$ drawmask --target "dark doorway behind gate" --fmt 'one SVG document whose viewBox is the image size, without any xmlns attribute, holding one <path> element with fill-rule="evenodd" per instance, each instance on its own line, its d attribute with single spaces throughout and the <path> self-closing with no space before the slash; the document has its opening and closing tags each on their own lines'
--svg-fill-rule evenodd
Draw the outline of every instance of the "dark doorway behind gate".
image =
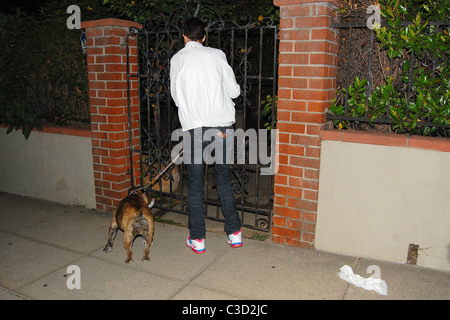
<svg viewBox="0 0 450 320">
<path fill-rule="evenodd" d="M 207 28 L 206 46 L 223 49 L 241 87 L 241 95 L 235 100 L 236 116 L 235 129 L 254 129 L 259 134 L 275 128 L 276 112 L 277 74 L 278 44 L 278 25 L 273 19 L 260 17 L 256 22 L 247 21 L 239 24 L 233 21 L 222 20 L 213 9 L 198 2 L 193 8 L 186 7 L 174 10 L 168 17 L 161 17 L 160 22 L 146 22 L 142 29 L 132 27 L 126 39 L 137 38 L 139 63 L 137 72 L 133 72 L 127 67 L 127 79 L 137 77 L 139 81 L 140 111 L 140 149 L 130 149 L 131 160 L 136 152 L 140 154 L 140 163 L 133 163 L 131 170 L 137 167 L 141 167 L 141 185 L 148 185 L 172 160 L 171 151 L 180 141 L 172 141 L 172 133 L 181 127 L 178 119 L 177 108 L 170 96 L 170 59 L 183 45 L 181 32 L 183 23 L 187 17 L 195 16 L 205 21 Z M 247 155 L 245 164 L 232 164 L 233 185 L 238 209 L 243 226 L 264 231 L 270 231 L 273 199 L 273 175 L 261 175 L 262 164 L 249 164 Z M 187 180 L 184 165 L 172 165 L 153 187 L 153 195 L 157 200 L 155 207 L 160 209 L 187 214 Z M 215 188 L 212 167 L 206 165 L 205 172 L 204 205 L 207 218 L 223 221 L 218 195 Z M 258 154 L 262 153 L 269 156 L 274 150 L 270 150 L 270 141 L 266 150 L 258 150 Z"/>
</svg>

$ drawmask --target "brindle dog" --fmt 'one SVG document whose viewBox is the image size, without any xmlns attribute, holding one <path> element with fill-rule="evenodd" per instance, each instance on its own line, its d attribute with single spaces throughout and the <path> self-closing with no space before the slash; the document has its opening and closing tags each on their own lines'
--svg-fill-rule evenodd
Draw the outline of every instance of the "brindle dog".
<svg viewBox="0 0 450 320">
<path fill-rule="evenodd" d="M 142 236 L 145 243 L 145 247 L 142 261 L 149 261 L 149 249 L 153 241 L 154 229 L 154 218 L 150 210 L 154 203 L 154 199 L 150 200 L 147 194 L 142 190 L 129 190 L 128 195 L 120 201 L 115 210 L 110 226 L 108 234 L 108 241 L 104 249 L 106 253 L 111 252 L 114 240 L 119 228 L 124 232 L 123 239 L 123 244 L 127 252 L 127 256 L 125 263 L 132 262 L 132 250 L 131 248 L 135 238 L 138 236 Z"/>
</svg>

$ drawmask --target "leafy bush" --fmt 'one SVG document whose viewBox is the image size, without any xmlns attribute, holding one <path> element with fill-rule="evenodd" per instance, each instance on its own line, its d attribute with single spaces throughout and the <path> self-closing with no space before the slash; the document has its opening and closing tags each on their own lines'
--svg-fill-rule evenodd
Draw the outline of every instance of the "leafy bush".
<svg viewBox="0 0 450 320">
<path fill-rule="evenodd" d="M 24 98 L 23 92 L 27 88 L 21 85 L 21 75 L 19 74 L 21 67 L 30 68 L 30 62 L 26 60 L 29 58 L 29 51 L 22 54 L 17 53 L 17 48 L 21 46 L 18 43 L 21 36 L 19 35 L 25 34 L 26 29 L 23 24 L 24 15 L 18 11 L 16 14 L 10 15 L 0 13 L 0 42 L 3 44 L 0 47 L 0 85 L 2 89 L 0 92 L 0 124 L 8 126 L 7 133 L 10 133 L 13 129 L 17 130 L 21 128 L 26 140 L 34 127 L 42 128 L 42 123 L 40 120 L 40 113 L 35 111 L 32 107 Z M 20 95 L 20 90 L 23 90 Z"/>
<path fill-rule="evenodd" d="M 156 20 L 162 16 L 169 16 L 175 10 L 187 6 L 193 14 L 197 10 L 198 1 L 191 1 L 190 5 L 186 0 L 138 0 L 134 1 L 124 0 L 104 0 L 104 5 L 110 8 L 117 15 L 143 24 L 147 20 Z M 237 0 L 221 1 L 209 0 L 205 0 L 200 3 L 205 6 L 210 6 L 223 18 L 239 21 L 241 19 L 253 21 L 260 15 L 264 17 L 274 17 L 279 15 L 278 8 L 273 5 L 273 0 L 249 0 L 245 1 Z"/>
<path fill-rule="evenodd" d="M 348 90 L 342 89 L 338 92 L 338 96 L 346 95 L 348 100 L 346 113 L 344 105 L 337 103 L 335 98 L 330 108 L 330 114 L 340 116 L 362 117 L 370 117 L 370 124 L 390 122 L 392 131 L 402 133 L 448 136 L 448 129 L 450 125 L 450 67 L 447 62 L 450 57 L 450 40 L 448 27 L 439 27 L 437 23 L 430 20 L 447 20 L 450 16 L 450 8 L 441 1 L 418 1 L 380 0 L 381 14 L 389 26 L 376 28 L 376 36 L 381 45 L 381 49 L 386 50 L 390 60 L 401 58 L 403 62 L 401 78 L 396 85 L 390 76 L 385 77 L 385 84 L 376 87 L 371 93 L 367 93 L 365 86 L 367 81 L 356 78 Z M 334 120 L 334 124 L 340 129 L 359 123 L 358 121 Z M 406 25 L 402 21 L 412 18 L 412 24 Z"/>
<path fill-rule="evenodd" d="M 2 89 L 0 96 L 0 123 L 9 127 L 8 134 L 13 129 L 21 129 L 27 139 L 33 128 L 41 128 L 43 124 L 66 126 L 84 126 L 89 125 L 88 89 L 86 57 L 82 52 L 80 40 L 81 30 L 69 30 L 66 26 L 66 21 L 69 16 L 66 11 L 67 7 L 74 3 L 70 0 L 44 1 L 38 12 L 28 13 L 19 10 L 12 13 L 0 12 L 0 73 L 0 85 Z M 101 0 L 90 1 L 82 0 L 77 3 L 82 11 L 82 20 L 99 17 L 104 18 L 106 10 L 103 6 Z"/>
<path fill-rule="evenodd" d="M 262 111 L 264 118 L 268 122 L 265 122 L 264 127 L 269 131 L 276 128 L 277 118 L 277 96 L 272 97 L 271 95 L 267 95 L 266 100 L 261 102 L 263 106 L 263 111 Z"/>
</svg>

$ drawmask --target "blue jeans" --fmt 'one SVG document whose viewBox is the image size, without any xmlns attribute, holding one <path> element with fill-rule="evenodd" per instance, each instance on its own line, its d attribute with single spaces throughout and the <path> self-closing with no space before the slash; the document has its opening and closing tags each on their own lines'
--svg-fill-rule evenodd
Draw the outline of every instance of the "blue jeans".
<svg viewBox="0 0 450 320">
<path fill-rule="evenodd" d="M 205 217 L 205 212 L 203 203 L 204 171 L 205 160 L 203 154 L 206 148 L 206 153 L 211 154 L 214 159 L 206 159 L 208 165 L 213 160 L 215 180 L 222 208 L 222 211 L 225 218 L 224 231 L 228 234 L 234 233 L 240 230 L 241 226 L 241 222 L 237 210 L 233 191 L 231 183 L 230 168 L 230 164 L 226 164 L 226 140 L 223 135 L 226 134 L 226 129 L 232 129 L 231 125 L 230 127 L 208 127 L 198 128 L 183 132 L 184 163 L 186 163 L 188 178 L 188 202 L 189 220 L 188 224 L 190 232 L 191 239 L 204 239 L 206 234 Z M 206 132 L 210 136 L 212 141 L 204 140 L 203 137 Z M 210 149 L 214 141 L 215 152 L 208 152 Z M 191 142 L 189 147 L 188 140 Z"/>
</svg>

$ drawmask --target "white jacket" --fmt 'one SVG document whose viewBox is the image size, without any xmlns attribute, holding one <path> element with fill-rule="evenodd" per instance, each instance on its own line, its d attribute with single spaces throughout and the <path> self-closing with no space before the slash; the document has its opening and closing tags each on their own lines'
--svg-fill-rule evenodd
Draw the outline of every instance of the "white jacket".
<svg viewBox="0 0 450 320">
<path fill-rule="evenodd" d="M 199 127 L 227 126 L 235 123 L 235 110 L 232 98 L 237 98 L 240 93 L 240 88 L 236 81 L 234 73 L 227 61 L 224 52 L 218 49 L 203 46 L 201 43 L 191 41 L 171 58 L 170 65 L 170 84 L 171 94 L 179 110 L 178 112 L 183 131 Z"/>
</svg>

